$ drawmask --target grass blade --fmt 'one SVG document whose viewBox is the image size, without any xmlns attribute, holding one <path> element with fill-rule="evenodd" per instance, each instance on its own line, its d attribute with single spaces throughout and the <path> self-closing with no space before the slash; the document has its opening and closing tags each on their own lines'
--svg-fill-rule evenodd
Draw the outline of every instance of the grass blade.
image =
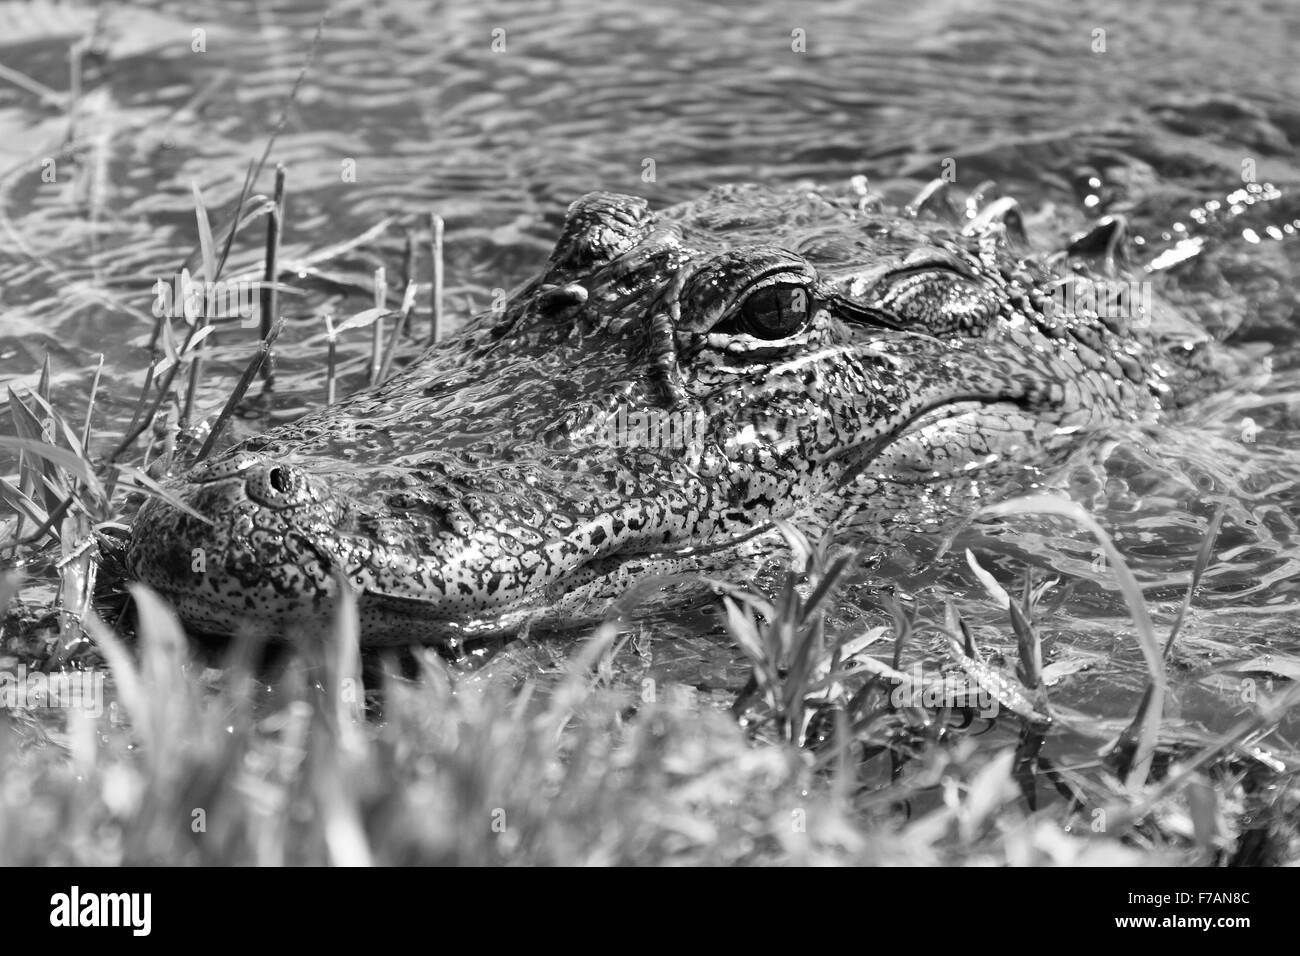
<svg viewBox="0 0 1300 956">
<path fill-rule="evenodd" d="M 199 237 L 204 276 L 208 284 L 216 282 L 218 278 L 215 245 L 210 222 L 204 202 L 197 182 L 191 182 L 195 206 L 196 225 Z M 207 302 L 205 301 L 204 315 L 208 313 Z"/>
<path fill-rule="evenodd" d="M 1006 591 L 997 581 L 990 572 L 981 566 L 970 549 L 965 549 L 965 555 L 968 566 L 997 605 L 1004 610 L 1008 609 L 1011 604 L 1010 598 Z"/>
<path fill-rule="evenodd" d="M 208 435 L 196 458 L 196 463 L 204 460 L 212 450 L 227 422 L 266 360 L 274 343 L 284 326 L 285 319 L 280 318 L 268 336 L 260 342 L 257 351 L 245 369 Z"/>
<path fill-rule="evenodd" d="M 1003 517 L 1033 514 L 1049 514 L 1075 521 L 1092 534 L 1105 553 L 1127 604 L 1135 626 L 1136 636 L 1151 678 L 1152 690 L 1151 706 L 1146 709 L 1133 763 L 1126 782 L 1131 789 L 1141 785 L 1148 777 L 1153 759 L 1167 691 L 1167 679 L 1162 652 L 1139 584 L 1105 530 L 1078 503 L 1047 495 L 1037 495 L 1018 498 L 981 509 L 982 516 Z"/>
<path fill-rule="evenodd" d="M 0 436 L 0 448 L 6 448 L 32 455 L 59 467 L 83 482 L 96 498 L 103 500 L 105 496 L 103 486 L 87 461 L 75 453 L 45 442 L 31 439 Z"/>
<path fill-rule="evenodd" d="M 1226 510 L 1226 504 L 1220 504 L 1211 519 L 1193 567 L 1190 583 L 1165 644 L 1164 653 L 1165 659 L 1169 657 L 1182 624 L 1200 584 L 1200 580 L 1208 566 Z"/>
</svg>

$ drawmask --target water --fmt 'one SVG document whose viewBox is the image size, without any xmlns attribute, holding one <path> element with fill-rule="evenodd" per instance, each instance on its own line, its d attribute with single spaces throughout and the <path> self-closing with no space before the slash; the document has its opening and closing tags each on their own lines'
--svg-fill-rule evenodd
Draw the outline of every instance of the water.
<svg viewBox="0 0 1300 956">
<path fill-rule="evenodd" d="M 1221 729 L 1243 711 L 1241 684 L 1300 662 L 1297 484 L 1296 238 L 1282 228 L 1298 217 L 1300 88 L 1289 39 L 1300 25 L 1300 7 L 1288 2 L 1166 4 L 1015 2 L 831 2 L 795 12 L 785 3 L 658 4 L 611 2 L 441 4 L 378 0 L 335 4 L 307 77 L 284 112 L 322 14 L 316 4 L 221 2 L 199 20 L 181 3 L 112 4 L 70 104 L 68 44 L 95 22 L 88 8 L 0 2 L 0 59 L 22 82 L 0 81 L 0 381 L 32 387 L 48 353 L 56 406 L 79 422 L 99 353 L 106 364 L 93 426 L 100 455 L 127 426 L 148 356 L 155 282 L 171 277 L 196 247 L 193 186 L 221 223 L 283 112 L 287 118 L 270 156 L 287 167 L 289 210 L 282 259 L 291 263 L 394 217 L 381 239 L 331 267 L 337 278 L 365 283 L 376 263 L 400 273 L 404 230 L 430 209 L 446 217 L 447 304 L 453 326 L 542 263 L 567 203 L 593 188 L 633 192 L 663 206 L 725 181 L 925 181 L 948 170 L 965 190 L 989 180 L 1020 200 L 1036 240 L 1057 242 L 1105 210 L 1131 216 L 1141 262 L 1180 246 L 1176 222 L 1215 239 L 1208 251 L 1155 277 L 1159 291 L 1213 332 L 1271 352 L 1233 392 L 1199 399 L 1164 425 L 1085 449 L 1062 479 L 1112 533 L 1146 586 L 1159 631 L 1168 631 L 1213 510 L 1226 507 L 1223 534 L 1181 638 L 1187 654 L 1175 699 L 1191 726 Z M 952 598 L 992 648 L 1008 647 L 1006 621 L 983 598 L 961 555 L 966 546 L 1009 578 L 1029 564 L 1072 587 L 1045 631 L 1052 656 L 1105 655 L 1054 698 L 1063 706 L 1118 721 L 1130 714 L 1145 677 L 1124 608 L 1085 533 L 1055 522 L 971 526 L 937 562 L 899 557 L 858 581 L 839 617 L 846 628 L 879 620 L 884 583 L 935 614 Z M 275 406 L 237 424 L 236 435 L 258 430 L 324 401 L 324 312 L 343 317 L 368 305 L 355 289 L 308 279 L 302 296 L 287 295 Z M 667 622 L 644 668 L 669 681 L 733 690 L 744 669 L 694 611 Z M 197 408 L 215 414 L 252 351 L 255 332 L 225 325 L 212 338 Z M 1229 203 L 1204 211 L 1249 180 L 1277 184 L 1282 196 L 1233 215 Z M 362 384 L 370 335 L 354 331 L 340 346 L 344 389 Z M 262 249 L 260 221 L 237 241 L 226 275 L 256 270 Z M 272 190 L 269 164 L 254 190 Z"/>
</svg>

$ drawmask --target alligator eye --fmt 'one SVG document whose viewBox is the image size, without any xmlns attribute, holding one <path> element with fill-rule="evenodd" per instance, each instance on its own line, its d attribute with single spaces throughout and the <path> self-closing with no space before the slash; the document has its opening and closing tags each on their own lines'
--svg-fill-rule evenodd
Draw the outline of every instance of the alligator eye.
<svg viewBox="0 0 1300 956">
<path fill-rule="evenodd" d="M 812 295 L 807 286 L 787 283 L 773 283 L 751 291 L 730 317 L 715 327 L 714 331 L 736 334 L 743 333 L 763 340 L 778 340 L 794 334 L 802 329 L 811 315 L 813 306 Z"/>
</svg>

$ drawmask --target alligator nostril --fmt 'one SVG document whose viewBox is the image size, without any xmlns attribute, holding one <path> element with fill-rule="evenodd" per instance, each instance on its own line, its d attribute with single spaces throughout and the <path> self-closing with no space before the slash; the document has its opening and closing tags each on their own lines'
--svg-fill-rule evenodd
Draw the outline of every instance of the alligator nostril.
<svg viewBox="0 0 1300 956">
<path fill-rule="evenodd" d="M 287 469 L 277 466 L 269 470 L 267 477 L 268 483 L 273 490 L 281 494 L 288 494 L 292 487 L 292 481 L 291 476 Z"/>
<path fill-rule="evenodd" d="M 567 309 L 585 304 L 589 295 L 588 290 L 582 285 L 575 283 L 570 283 L 566 285 L 544 289 L 537 298 L 537 308 L 544 313 L 557 313 Z"/>
<path fill-rule="evenodd" d="M 245 493 L 252 502 L 274 509 L 281 509 L 303 504 L 310 495 L 311 483 L 301 470 L 291 465 L 266 463 L 260 467 L 249 468 L 245 481 Z"/>
</svg>

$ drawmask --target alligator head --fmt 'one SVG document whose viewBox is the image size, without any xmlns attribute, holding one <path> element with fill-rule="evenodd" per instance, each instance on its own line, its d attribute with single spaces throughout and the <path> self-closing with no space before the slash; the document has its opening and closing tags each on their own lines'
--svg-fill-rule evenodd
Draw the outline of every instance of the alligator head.
<svg viewBox="0 0 1300 956">
<path fill-rule="evenodd" d="M 232 449 L 173 483 L 169 490 L 208 522 L 156 499 L 143 506 L 127 557 L 135 575 L 169 597 L 195 632 L 280 634 L 320 626 L 343 580 L 358 592 L 366 644 L 445 641 L 588 616 L 640 578 L 654 574 L 732 569 L 779 544 L 777 518 L 820 529 L 850 526 L 887 541 L 891 525 L 920 525 L 995 489 L 1006 473 L 1058 460 L 1082 429 L 1154 409 L 1159 379 L 1143 343 L 1096 312 L 1052 310 L 1053 289 L 1076 272 L 1019 249 L 998 215 L 950 225 L 911 214 L 882 214 L 814 192 L 775 193 L 731 186 L 658 214 L 626 195 L 591 194 L 574 203 L 544 273 L 457 336 L 437 344 L 393 379 Z"/>
</svg>

